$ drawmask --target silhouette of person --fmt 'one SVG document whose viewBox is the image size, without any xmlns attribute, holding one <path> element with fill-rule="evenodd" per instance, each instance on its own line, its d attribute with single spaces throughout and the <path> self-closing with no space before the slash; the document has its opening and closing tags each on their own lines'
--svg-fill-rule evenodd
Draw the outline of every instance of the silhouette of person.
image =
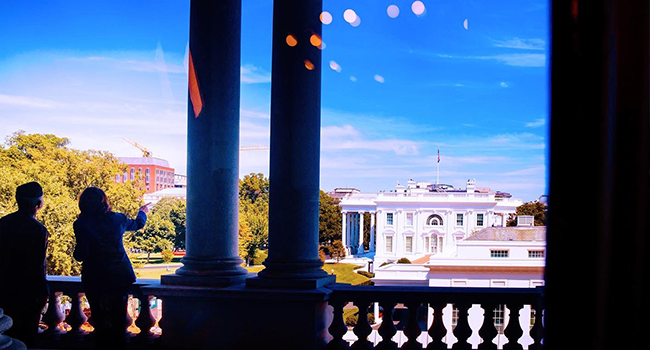
<svg viewBox="0 0 650 350">
<path fill-rule="evenodd" d="M 80 214 L 73 226 L 76 239 L 76 247 L 73 255 L 75 259 L 82 262 L 82 279 L 91 310 L 91 315 L 95 329 L 95 340 L 97 349 L 123 349 L 125 345 L 126 312 L 129 286 L 135 281 L 135 275 L 129 259 L 123 245 L 123 234 L 127 231 L 135 231 L 144 227 L 146 222 L 147 205 L 140 208 L 136 219 L 129 219 L 125 214 L 112 212 L 108 197 L 100 188 L 90 187 L 84 190 L 80 196 L 79 201 Z"/>
<path fill-rule="evenodd" d="M 16 200 L 18 207 L 18 211 L 7 215 L 0 219 L 0 308 L 4 308 L 4 313 L 13 319 L 13 326 L 7 331 L 5 335 L 21 340 L 30 348 L 34 345 L 38 331 L 38 324 L 49 293 L 46 278 L 46 254 L 49 232 L 36 218 L 36 214 L 44 205 L 42 187 L 36 182 L 29 182 L 16 188 Z"/>
</svg>

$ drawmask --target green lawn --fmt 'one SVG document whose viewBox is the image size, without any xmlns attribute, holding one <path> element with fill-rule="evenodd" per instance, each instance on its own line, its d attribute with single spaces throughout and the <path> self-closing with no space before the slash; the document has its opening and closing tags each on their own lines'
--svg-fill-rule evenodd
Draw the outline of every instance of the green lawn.
<svg viewBox="0 0 650 350">
<path fill-rule="evenodd" d="M 337 282 L 340 283 L 359 284 L 369 280 L 369 279 L 356 273 L 353 269 L 358 265 L 339 263 L 335 264 L 325 264 L 322 269 L 331 274 L 333 269 L 335 275 L 337 276 Z M 170 274 L 175 272 L 176 268 L 170 268 L 168 272 L 165 268 L 143 269 L 135 269 L 138 278 L 155 279 L 159 279 L 161 275 Z M 260 265 L 247 268 L 250 272 L 257 273 L 265 267 Z"/>
</svg>

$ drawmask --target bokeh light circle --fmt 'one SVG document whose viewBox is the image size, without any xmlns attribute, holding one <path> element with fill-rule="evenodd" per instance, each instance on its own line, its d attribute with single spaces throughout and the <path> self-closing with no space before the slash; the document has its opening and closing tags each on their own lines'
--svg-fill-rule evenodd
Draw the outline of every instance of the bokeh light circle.
<svg viewBox="0 0 650 350">
<path fill-rule="evenodd" d="M 390 5 L 387 9 L 387 13 L 390 18 L 395 18 L 399 16 L 400 11 L 398 6 L 394 5 Z"/>
<path fill-rule="evenodd" d="M 358 15 L 355 20 L 351 23 L 349 24 L 354 27 L 358 27 L 360 25 L 361 21 L 360 17 Z"/>
<path fill-rule="evenodd" d="M 414 14 L 418 16 L 422 15 L 425 11 L 425 6 L 423 2 L 418 0 L 418 1 L 413 2 L 411 8 Z"/>
<path fill-rule="evenodd" d="M 316 34 L 312 34 L 310 38 L 310 42 L 313 46 L 318 47 L 322 44 L 322 39 Z"/>
<path fill-rule="evenodd" d="M 345 21 L 351 24 L 355 21 L 358 17 L 355 11 L 351 9 L 347 9 L 343 14 Z"/>
<path fill-rule="evenodd" d="M 286 40 L 285 38 L 287 45 L 289 45 L 291 47 L 295 47 L 297 44 L 298 43 L 296 38 L 291 34 L 289 34 L 288 36 L 287 34 Z"/>
<path fill-rule="evenodd" d="M 329 12 L 325 11 L 323 11 L 320 16 L 320 19 L 323 24 L 328 25 L 332 22 L 333 18 L 331 14 Z"/>
</svg>

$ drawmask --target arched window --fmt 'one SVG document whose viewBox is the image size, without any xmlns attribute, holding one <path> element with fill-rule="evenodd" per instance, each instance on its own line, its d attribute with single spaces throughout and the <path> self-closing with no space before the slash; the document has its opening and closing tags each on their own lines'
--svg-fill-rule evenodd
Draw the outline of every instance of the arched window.
<svg viewBox="0 0 650 350">
<path fill-rule="evenodd" d="M 434 215 L 429 216 L 426 221 L 427 225 L 434 226 L 442 226 L 443 224 L 443 222 L 442 217 L 436 214 L 432 214 Z"/>
</svg>

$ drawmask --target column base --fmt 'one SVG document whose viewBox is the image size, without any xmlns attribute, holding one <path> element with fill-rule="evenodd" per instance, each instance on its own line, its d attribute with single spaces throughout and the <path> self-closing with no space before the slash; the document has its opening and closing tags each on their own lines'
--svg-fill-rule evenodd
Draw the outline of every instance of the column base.
<svg viewBox="0 0 650 350">
<path fill-rule="evenodd" d="M 226 288 L 161 286 L 144 287 L 147 292 L 164 300 L 163 315 L 160 325 L 163 331 L 159 344 L 161 349 L 217 349 L 225 350 L 256 349 L 277 349 L 294 350 L 321 349 L 330 338 L 327 328 L 332 321 L 332 312 L 326 301 L 331 291 L 325 288 L 308 290 L 265 290 L 249 289 L 241 285 Z"/>
<path fill-rule="evenodd" d="M 330 275 L 322 269 L 323 264 L 321 259 L 286 262 L 278 262 L 267 259 L 263 264 L 267 267 L 258 273 L 258 277 L 246 280 L 246 286 L 253 288 L 272 288 L 270 289 L 283 288 L 310 289 L 319 288 L 328 284 L 335 283 L 336 278 L 334 275 Z"/>
<path fill-rule="evenodd" d="M 201 275 L 181 275 L 177 274 L 163 275 L 160 280 L 162 285 L 191 286 L 199 286 L 222 287 L 231 286 L 244 283 L 247 278 L 255 277 L 257 275 L 251 272 L 250 274 L 229 276 Z"/>
</svg>

